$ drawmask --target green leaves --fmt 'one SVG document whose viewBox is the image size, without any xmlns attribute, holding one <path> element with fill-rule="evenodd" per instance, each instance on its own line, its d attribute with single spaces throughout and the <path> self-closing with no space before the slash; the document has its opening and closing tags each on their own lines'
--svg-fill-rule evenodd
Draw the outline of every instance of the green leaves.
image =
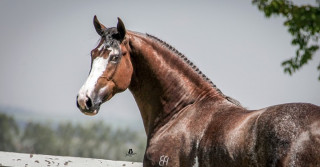
<svg viewBox="0 0 320 167">
<path fill-rule="evenodd" d="M 286 0 L 253 0 L 252 4 L 257 6 L 259 10 L 264 12 L 265 16 L 269 17 L 273 15 L 279 16 L 278 15 L 282 16 L 286 18 L 284 24 L 288 29 L 288 31 L 293 37 L 291 44 L 297 47 L 296 55 L 292 58 L 281 63 L 284 68 L 284 72 L 291 75 L 309 62 L 317 52 L 319 48 L 320 27 L 320 1 L 316 1 L 319 5 L 319 6 L 304 5 L 300 6 L 294 5 L 293 2 Z M 320 64 L 317 69 L 320 71 Z M 319 80 L 320 82 L 320 75 Z"/>
</svg>

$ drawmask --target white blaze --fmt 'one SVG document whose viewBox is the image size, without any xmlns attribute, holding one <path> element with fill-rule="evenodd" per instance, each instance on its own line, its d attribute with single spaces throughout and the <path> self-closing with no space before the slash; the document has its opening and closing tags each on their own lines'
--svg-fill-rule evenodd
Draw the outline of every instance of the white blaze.
<svg viewBox="0 0 320 167">
<path fill-rule="evenodd" d="M 79 97 L 85 97 L 87 96 L 91 97 L 94 90 L 96 84 L 98 80 L 104 72 L 106 70 L 108 62 L 108 59 L 106 59 L 102 57 L 98 57 L 93 60 L 92 67 L 91 71 L 85 83 L 80 90 L 79 95 Z"/>
</svg>

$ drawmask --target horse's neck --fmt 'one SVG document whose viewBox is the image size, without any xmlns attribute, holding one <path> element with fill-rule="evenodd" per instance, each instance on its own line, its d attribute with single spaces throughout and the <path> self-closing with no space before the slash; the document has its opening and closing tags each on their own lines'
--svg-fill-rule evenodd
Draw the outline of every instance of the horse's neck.
<svg viewBox="0 0 320 167">
<path fill-rule="evenodd" d="M 153 39 L 146 36 L 133 33 L 129 33 L 129 41 L 132 59 L 132 63 L 134 70 L 131 83 L 129 88 L 133 95 L 137 103 L 142 116 L 147 135 L 154 130 L 164 124 L 170 119 L 172 115 L 180 111 L 187 106 L 206 96 L 216 97 L 212 99 L 222 100 L 222 96 L 206 81 L 200 76 L 186 63 L 171 50 L 163 46 Z"/>
</svg>

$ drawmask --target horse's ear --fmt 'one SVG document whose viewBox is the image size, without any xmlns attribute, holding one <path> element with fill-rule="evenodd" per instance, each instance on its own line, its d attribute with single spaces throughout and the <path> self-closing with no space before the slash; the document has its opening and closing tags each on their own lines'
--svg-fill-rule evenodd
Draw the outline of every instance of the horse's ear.
<svg viewBox="0 0 320 167">
<path fill-rule="evenodd" d="M 118 16 L 118 21 L 117 28 L 119 35 L 119 36 L 121 40 L 124 39 L 124 38 L 126 34 L 126 30 L 124 24 L 120 18 Z"/>
<path fill-rule="evenodd" d="M 95 14 L 93 21 L 94 26 L 97 33 L 101 36 L 103 35 L 103 33 L 106 28 L 103 24 L 101 24 L 97 18 L 97 17 Z"/>
</svg>

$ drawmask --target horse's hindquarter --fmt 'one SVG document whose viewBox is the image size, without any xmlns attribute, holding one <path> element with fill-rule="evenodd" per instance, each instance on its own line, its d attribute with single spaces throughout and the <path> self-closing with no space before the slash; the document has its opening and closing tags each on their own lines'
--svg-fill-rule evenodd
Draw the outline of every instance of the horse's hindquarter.
<svg viewBox="0 0 320 167">
<path fill-rule="evenodd" d="M 320 128 L 320 107 L 309 104 L 283 104 L 255 111 L 249 111 L 233 108 L 225 109 L 215 114 L 199 145 L 199 162 L 200 166 L 303 166 L 309 163 L 309 166 L 316 166 L 315 163 L 320 164 Z"/>
<path fill-rule="evenodd" d="M 286 104 L 274 106 L 267 108 L 266 112 L 260 116 L 257 126 L 257 139 L 255 149 L 259 163 L 271 166 L 319 166 L 320 164 L 320 107 L 311 104 L 299 103 L 293 103 L 289 104 Z"/>
</svg>

